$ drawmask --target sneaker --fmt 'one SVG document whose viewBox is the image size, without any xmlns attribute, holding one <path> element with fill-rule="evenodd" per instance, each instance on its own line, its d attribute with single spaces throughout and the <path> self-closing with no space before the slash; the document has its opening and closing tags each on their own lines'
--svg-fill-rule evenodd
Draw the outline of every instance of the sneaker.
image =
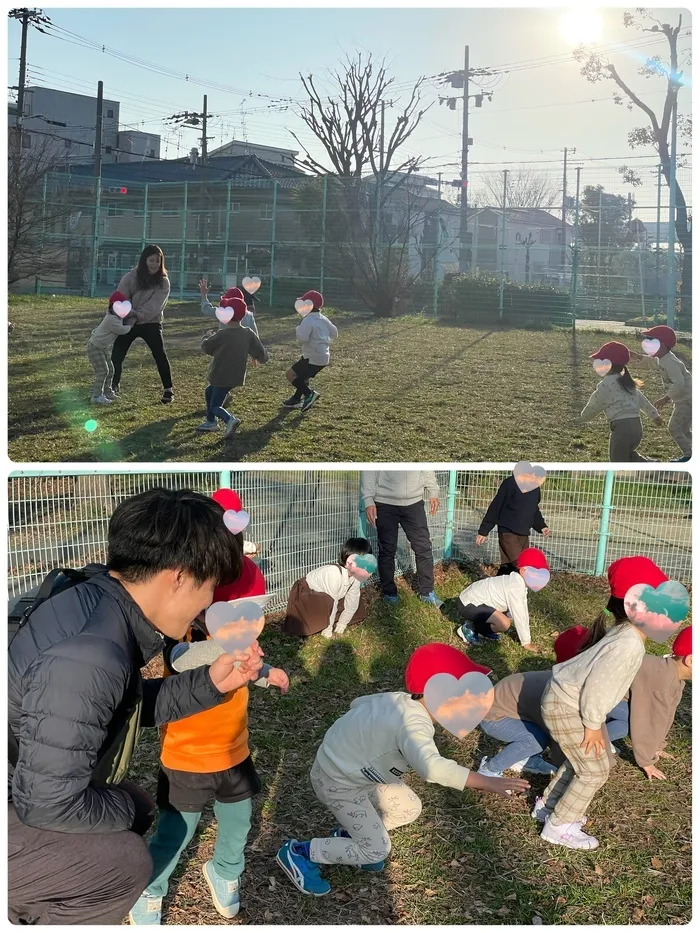
<svg viewBox="0 0 700 933">
<path fill-rule="evenodd" d="M 161 403 L 166 404 L 171 404 L 174 400 L 174 392 L 172 388 L 164 390 L 161 399 Z"/>
<path fill-rule="evenodd" d="M 320 397 L 320 393 L 313 389 L 310 394 L 304 400 L 301 406 L 301 410 L 304 411 L 308 410 L 313 404 L 315 404 Z"/>
<path fill-rule="evenodd" d="M 536 799 L 534 808 L 531 812 L 531 816 L 537 820 L 540 823 L 544 824 L 549 814 L 542 797 L 538 796 Z M 584 826 L 587 822 L 587 816 L 585 815 L 578 821 L 576 821 L 578 826 Z"/>
<path fill-rule="evenodd" d="M 152 896 L 144 892 L 129 913 L 129 921 L 131 925 L 161 925 L 162 905 L 163 898 Z"/>
<path fill-rule="evenodd" d="M 300 892 L 315 896 L 322 896 L 331 892 L 331 886 L 321 875 L 319 866 L 294 850 L 298 840 L 289 840 L 281 846 L 276 856 L 277 863 L 293 884 Z"/>
<path fill-rule="evenodd" d="M 282 407 L 290 409 L 301 409 L 303 404 L 303 399 L 298 398 L 295 394 L 288 399 L 282 402 Z"/>
<path fill-rule="evenodd" d="M 241 420 L 235 417 L 231 417 L 225 428 L 224 433 L 224 438 L 228 438 L 232 436 L 241 424 Z"/>
<path fill-rule="evenodd" d="M 497 641 L 500 639 L 500 633 L 492 632 L 489 633 L 482 636 L 488 640 L 492 640 Z"/>
<path fill-rule="evenodd" d="M 196 430 L 206 432 L 212 432 L 219 430 L 218 422 L 206 420 L 196 427 Z"/>
<path fill-rule="evenodd" d="M 326 639 L 332 639 L 334 632 L 332 626 L 328 626 L 323 630 L 319 633 Z"/>
<path fill-rule="evenodd" d="M 117 385 L 113 385 L 111 388 L 111 393 L 115 396 L 119 396 L 121 393 L 120 386 L 118 383 Z"/>
<path fill-rule="evenodd" d="M 228 881 L 220 877 L 215 870 L 211 860 L 202 865 L 203 875 L 209 887 L 215 909 L 223 918 L 234 918 L 238 913 L 240 908 L 239 885 L 239 880 Z"/>
<path fill-rule="evenodd" d="M 462 641 L 469 645 L 474 646 L 479 644 L 480 638 L 473 630 L 462 624 L 457 630 L 456 634 Z"/>
<path fill-rule="evenodd" d="M 113 400 L 108 398 L 104 394 L 97 396 L 90 397 L 93 404 L 112 404 Z"/>
<path fill-rule="evenodd" d="M 619 752 L 616 746 L 611 742 L 610 745 L 610 751 L 613 756 L 619 754 Z"/>
<path fill-rule="evenodd" d="M 383 870 L 385 866 L 385 861 L 383 860 L 379 862 L 362 865 L 361 864 L 360 869 L 368 872 L 379 872 Z M 338 827 L 331 832 L 330 837 L 351 838 L 350 834 L 345 829 Z"/>
<path fill-rule="evenodd" d="M 493 771 L 489 769 L 487 765 L 488 761 L 488 757 L 485 755 L 482 759 L 479 767 L 477 773 L 484 776 L 498 778 L 503 778 L 503 771 Z"/>
<path fill-rule="evenodd" d="M 443 605 L 443 601 L 439 599 L 434 591 L 431 591 L 429 594 L 420 596 L 421 602 L 431 605 L 439 610 Z"/>
<path fill-rule="evenodd" d="M 103 394 L 107 399 L 111 401 L 115 401 L 117 397 L 117 394 L 111 389 L 106 389 L 104 393 Z"/>
<path fill-rule="evenodd" d="M 556 773 L 558 769 L 552 764 L 546 761 L 539 755 L 535 755 L 523 762 L 518 763 L 521 767 L 517 770 L 520 772 L 533 774 L 552 775 Z M 510 770 L 515 770 L 517 766 L 513 766 Z"/>
<path fill-rule="evenodd" d="M 384 602 L 390 605 L 398 605 L 400 601 L 399 595 L 385 595 L 382 597 Z"/>
<path fill-rule="evenodd" d="M 564 846 L 571 849 L 592 850 L 598 848 L 599 842 L 596 838 L 583 832 L 580 823 L 570 823 L 559 826 L 553 826 L 548 817 L 540 834 L 544 840 L 556 845 Z"/>
</svg>

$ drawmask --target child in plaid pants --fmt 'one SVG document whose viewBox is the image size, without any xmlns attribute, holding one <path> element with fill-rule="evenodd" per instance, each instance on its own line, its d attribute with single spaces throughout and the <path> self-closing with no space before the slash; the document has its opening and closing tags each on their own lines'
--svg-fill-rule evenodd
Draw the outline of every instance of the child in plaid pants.
<svg viewBox="0 0 700 933">
<path fill-rule="evenodd" d="M 129 333 L 133 325 L 124 323 L 114 311 L 112 306 L 117 302 L 127 302 L 126 296 L 117 291 L 110 296 L 108 310 L 100 324 L 93 330 L 87 345 L 87 351 L 88 359 L 94 370 L 95 378 L 90 395 L 92 402 L 96 404 L 111 404 L 116 397 L 112 389 L 112 380 L 114 373 L 114 369 L 111 358 L 114 342 L 118 336 Z"/>
</svg>

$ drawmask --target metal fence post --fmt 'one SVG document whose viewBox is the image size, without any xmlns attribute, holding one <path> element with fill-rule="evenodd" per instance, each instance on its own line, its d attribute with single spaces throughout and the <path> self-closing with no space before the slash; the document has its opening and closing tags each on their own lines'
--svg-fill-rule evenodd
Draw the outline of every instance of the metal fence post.
<svg viewBox="0 0 700 933">
<path fill-rule="evenodd" d="M 184 296 L 184 288 L 186 256 L 187 224 L 188 196 L 188 182 L 184 181 L 183 206 L 182 234 L 181 243 L 180 273 L 179 294 L 181 300 Z"/>
<path fill-rule="evenodd" d="M 367 520 L 365 508 L 361 490 L 361 471 L 358 477 L 359 486 L 358 491 L 358 520 L 357 524 L 358 534 L 361 537 L 368 538 L 367 525 Z"/>
<path fill-rule="evenodd" d="M 229 470 L 221 470 L 219 476 L 219 488 L 226 489 L 230 489 L 232 480 L 231 471 Z"/>
<path fill-rule="evenodd" d="M 504 170 L 503 195 L 501 232 L 501 247 L 500 262 L 501 270 L 499 292 L 499 319 L 503 318 L 504 300 L 505 268 L 505 257 L 506 245 L 505 241 L 506 235 L 507 186 L 507 182 L 508 170 Z"/>
<path fill-rule="evenodd" d="M 449 475 L 446 522 L 443 555 L 443 559 L 448 560 L 452 557 L 455 522 L 455 512 L 457 488 L 457 470 L 450 470 Z"/>
<path fill-rule="evenodd" d="M 440 272 L 440 257 L 442 241 L 441 230 L 441 183 L 442 173 L 438 173 L 438 196 L 437 211 L 435 229 L 435 236 L 436 240 L 435 247 L 434 270 L 433 291 L 433 313 L 436 320 L 438 316 L 439 270 Z"/>
<path fill-rule="evenodd" d="M 275 246 L 277 226 L 277 193 L 278 183 L 275 179 L 273 182 L 273 211 L 271 237 L 270 266 L 269 303 L 272 307 L 274 295 L 274 277 L 275 255 Z"/>
<path fill-rule="evenodd" d="M 321 242 L 320 265 L 319 288 L 320 292 L 323 293 L 324 287 L 325 265 L 326 235 L 327 211 L 327 187 L 328 177 L 324 174 L 323 181 L 322 208 L 321 227 Z"/>
<path fill-rule="evenodd" d="M 576 329 L 576 315 L 577 293 L 578 273 L 579 251 L 579 231 L 580 209 L 580 193 L 581 167 L 577 167 L 576 172 L 576 191 L 574 233 L 574 250 L 572 264 L 572 274 L 570 296 L 570 306 L 572 322 L 572 330 L 575 335 Z"/>
<path fill-rule="evenodd" d="M 147 236 L 148 210 L 148 198 L 149 186 L 146 182 L 144 189 L 143 216 L 142 228 L 141 247 L 142 251 L 145 248 Z"/>
<path fill-rule="evenodd" d="M 222 287 L 222 292 L 227 289 L 228 259 L 228 251 L 230 231 L 231 189 L 232 191 L 232 184 L 230 179 L 227 184 L 226 214 L 225 218 L 224 249 L 222 271 L 223 280 Z"/>
<path fill-rule="evenodd" d="M 102 179 L 101 174 L 95 178 L 95 200 L 93 230 L 93 241 L 92 258 L 89 291 L 89 297 L 95 297 L 96 286 L 97 282 L 97 266 L 99 243 L 99 223 L 101 199 L 101 185 Z"/>
<path fill-rule="evenodd" d="M 41 241 L 43 254 L 46 231 L 45 227 L 46 211 L 47 181 L 47 173 L 45 173 L 43 177 L 42 188 L 42 236 Z M 35 280 L 35 291 L 38 296 L 41 292 L 41 279 L 38 275 Z"/>
<path fill-rule="evenodd" d="M 594 572 L 596 576 L 602 576 L 605 570 L 606 555 L 609 532 L 610 514 L 613 507 L 614 471 L 610 470 L 606 472 L 604 485 L 602 509 L 599 531 L 595 568 Z"/>
</svg>

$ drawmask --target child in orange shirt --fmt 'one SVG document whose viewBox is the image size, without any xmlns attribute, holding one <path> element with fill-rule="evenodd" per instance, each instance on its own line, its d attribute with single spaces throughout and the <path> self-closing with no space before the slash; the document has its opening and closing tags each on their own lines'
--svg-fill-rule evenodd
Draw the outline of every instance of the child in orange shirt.
<svg viewBox="0 0 700 933">
<path fill-rule="evenodd" d="M 193 837 L 205 806 L 214 797 L 214 811 L 217 822 L 217 836 L 213 858 L 201 867 L 217 912 L 226 919 L 236 916 L 240 907 L 239 880 L 244 868 L 244 850 L 251 824 L 252 798 L 261 788 L 248 745 L 248 687 L 243 687 L 231 693 L 218 707 L 166 724 L 161 733 L 161 767 L 158 778 L 158 823 L 148 845 L 154 864 L 152 880 L 129 915 L 132 925 L 160 925 L 162 901 L 167 892 L 169 879 L 186 847 Z M 170 642 L 164 652 L 166 676 L 206 663 L 210 664 L 222 650 L 210 639 L 201 616 L 193 625 L 184 642 Z M 255 563 L 244 555 L 242 575 L 232 584 L 214 590 L 214 603 L 266 594 L 265 578 Z M 256 686 L 278 686 L 283 694 L 288 691 L 289 681 L 285 671 L 264 664 Z M 232 490 L 221 490 L 213 497 L 226 509 L 241 510 L 240 498 Z M 243 532 L 236 537 L 243 548 Z"/>
</svg>

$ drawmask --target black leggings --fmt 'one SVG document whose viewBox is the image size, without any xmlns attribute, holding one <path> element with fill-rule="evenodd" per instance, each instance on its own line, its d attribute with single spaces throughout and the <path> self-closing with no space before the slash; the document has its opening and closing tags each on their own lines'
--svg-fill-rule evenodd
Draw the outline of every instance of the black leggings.
<svg viewBox="0 0 700 933">
<path fill-rule="evenodd" d="M 162 324 L 158 323 L 135 324 L 129 333 L 116 338 L 112 352 L 112 362 L 114 367 L 113 388 L 119 386 L 121 379 L 123 362 L 132 343 L 138 338 L 142 338 L 149 348 L 156 363 L 162 383 L 164 389 L 172 389 L 172 377 L 170 364 L 164 346 Z"/>
</svg>

